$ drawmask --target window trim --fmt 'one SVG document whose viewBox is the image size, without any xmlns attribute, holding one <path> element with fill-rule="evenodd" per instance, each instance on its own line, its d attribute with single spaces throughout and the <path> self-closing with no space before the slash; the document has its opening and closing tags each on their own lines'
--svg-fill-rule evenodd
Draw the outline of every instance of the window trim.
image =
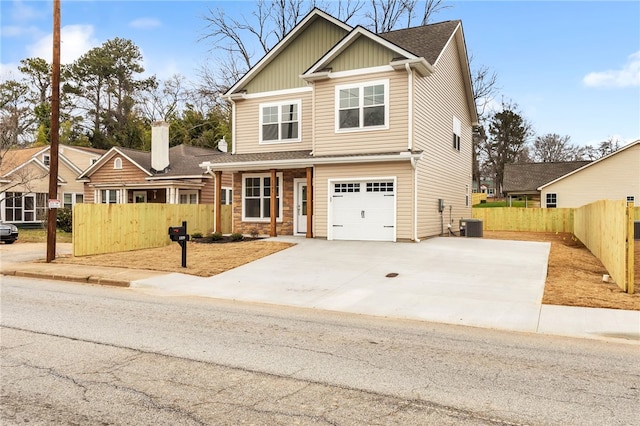
<svg viewBox="0 0 640 426">
<path fill-rule="evenodd" d="M 68 203 L 66 203 L 65 196 L 71 196 L 71 207 L 69 208 L 73 208 L 74 205 L 84 203 L 84 193 L 78 192 L 63 192 L 62 200 L 62 204 L 63 208 L 68 208 L 66 207 Z M 82 201 L 78 201 L 78 196 L 82 197 Z"/>
<path fill-rule="evenodd" d="M 229 205 L 233 204 L 233 189 L 230 187 L 222 187 L 221 190 L 221 205 Z"/>
<path fill-rule="evenodd" d="M 334 99 L 334 119 L 335 133 L 350 133 L 368 131 L 389 130 L 390 102 L 389 79 L 381 79 L 383 80 L 365 81 L 367 82 L 344 84 L 335 86 Z M 364 116 L 363 112 L 364 106 L 364 88 L 379 85 L 383 85 L 384 89 L 384 125 L 364 126 Z M 359 116 L 359 127 L 340 128 L 340 90 L 359 88 L 359 104 L 358 102 Z"/>
<path fill-rule="evenodd" d="M 259 104 L 259 144 L 263 144 L 267 145 L 274 144 L 281 144 L 301 142 L 302 138 L 302 102 L 301 98 L 296 100 L 288 100 L 275 102 L 263 103 Z M 298 118 L 297 120 L 298 126 L 298 138 L 282 139 L 281 131 L 282 129 L 282 107 L 287 105 L 296 105 Z M 263 140 L 263 126 L 264 125 L 263 118 L 263 110 L 269 107 L 278 107 L 278 139 L 274 140 Z"/>
<path fill-rule="evenodd" d="M 557 193 L 546 193 L 545 196 L 545 207 L 548 208 L 557 208 Z M 552 200 L 554 201 L 549 201 Z"/>
<path fill-rule="evenodd" d="M 177 198 L 178 204 L 187 204 L 191 205 L 195 204 L 199 204 L 199 195 L 198 190 L 179 190 L 178 193 Z M 183 195 L 187 197 L 188 197 L 189 202 L 187 203 L 182 203 L 180 199 Z M 193 196 L 191 195 L 195 195 L 195 203 L 191 203 L 190 196 Z"/>
<path fill-rule="evenodd" d="M 114 164 L 113 168 L 117 170 L 123 169 L 122 168 L 122 158 L 118 157 L 114 159 Z"/>
<path fill-rule="evenodd" d="M 264 201 L 263 188 L 264 178 L 271 178 L 271 173 L 244 173 L 242 176 L 242 189 L 241 200 L 242 222 L 261 222 L 268 223 L 271 221 L 270 217 L 264 217 L 263 206 Z M 260 217 L 247 217 L 245 208 L 246 202 L 246 182 L 247 178 L 261 178 L 260 195 Z M 282 223 L 283 219 L 283 191 L 284 181 L 282 172 L 277 172 L 276 177 L 279 181 L 277 198 L 279 199 L 278 206 L 278 210 L 279 214 L 276 218 L 276 222 Z"/>
<path fill-rule="evenodd" d="M 455 116 L 453 116 L 452 125 L 452 143 L 453 141 L 452 148 L 455 150 L 460 151 L 461 149 L 461 121 Z"/>
<path fill-rule="evenodd" d="M 98 192 L 99 198 L 98 196 L 99 204 L 121 204 L 121 190 L 119 189 L 110 189 L 106 188 L 104 189 L 99 189 Z M 115 202 L 110 202 L 110 196 L 108 196 L 112 193 L 115 193 Z M 106 200 L 103 197 L 103 192 L 107 195 Z"/>
</svg>

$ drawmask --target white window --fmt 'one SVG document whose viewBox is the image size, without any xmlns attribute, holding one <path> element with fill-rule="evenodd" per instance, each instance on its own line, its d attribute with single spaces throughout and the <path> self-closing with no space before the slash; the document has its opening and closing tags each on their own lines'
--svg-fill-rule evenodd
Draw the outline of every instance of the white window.
<svg viewBox="0 0 640 426">
<path fill-rule="evenodd" d="M 81 193 L 63 193 L 63 207 L 66 208 L 72 208 L 74 204 L 83 203 L 83 194 Z"/>
<path fill-rule="evenodd" d="M 105 204 L 115 204 L 119 203 L 120 196 L 120 192 L 119 190 L 109 189 L 102 189 L 104 190 L 100 190 L 100 203 Z"/>
<path fill-rule="evenodd" d="M 19 192 L 4 192 L 4 220 L 8 222 L 27 222 L 44 221 L 47 217 L 47 207 L 48 193 L 32 193 L 28 194 Z"/>
<path fill-rule="evenodd" d="M 180 191 L 179 196 L 179 204 L 198 204 L 198 193 L 195 189 L 191 191 Z"/>
<path fill-rule="evenodd" d="M 557 205 L 557 194 L 555 193 L 547 193 L 546 196 L 546 207 L 549 208 L 555 208 Z"/>
<path fill-rule="evenodd" d="M 242 199 L 243 205 L 243 221 L 266 221 L 270 219 L 271 215 L 270 207 L 271 195 L 271 178 L 270 174 L 244 174 L 243 179 Z M 282 173 L 278 173 L 276 179 L 276 219 L 281 222 L 282 202 Z"/>
<path fill-rule="evenodd" d="M 114 161 L 114 169 L 122 169 L 122 159 L 120 158 L 116 158 Z"/>
<path fill-rule="evenodd" d="M 461 123 L 459 119 L 454 116 L 453 119 L 453 132 L 452 130 L 453 138 L 452 137 L 453 144 L 453 148 L 460 152 L 461 142 Z"/>
<path fill-rule="evenodd" d="M 300 121 L 301 105 L 301 101 L 290 101 L 274 104 L 260 104 L 260 143 L 297 142 L 301 140 L 300 134 L 301 128 Z"/>
<path fill-rule="evenodd" d="M 469 185 L 465 185 L 465 206 L 468 207 L 469 205 Z"/>
<path fill-rule="evenodd" d="M 627 196 L 626 198 L 627 204 L 633 206 L 635 203 L 635 197 L 633 196 Z"/>
<path fill-rule="evenodd" d="M 221 204 L 224 205 L 228 205 L 232 204 L 232 199 L 233 201 L 232 194 L 232 189 L 230 188 L 222 188 L 221 191 Z"/>
<path fill-rule="evenodd" d="M 356 85 L 346 85 L 336 86 L 335 98 L 336 110 L 336 131 L 362 130 L 366 130 L 384 129 L 388 128 L 389 104 L 388 96 L 389 86 L 388 80 L 363 83 Z"/>
<path fill-rule="evenodd" d="M 45 166 L 49 166 L 50 164 L 50 155 L 46 154 L 44 154 L 43 157 L 43 162 Z"/>
</svg>

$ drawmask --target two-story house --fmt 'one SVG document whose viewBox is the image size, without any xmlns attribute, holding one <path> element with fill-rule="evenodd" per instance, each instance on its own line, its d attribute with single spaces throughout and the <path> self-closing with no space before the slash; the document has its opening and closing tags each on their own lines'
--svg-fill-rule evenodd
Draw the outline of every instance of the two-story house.
<svg viewBox="0 0 640 426">
<path fill-rule="evenodd" d="M 458 224 L 458 218 L 471 216 L 471 173 L 472 127 L 477 121 L 465 44 L 461 21 L 450 21 L 376 35 L 360 26 L 353 28 L 316 8 L 307 16 L 223 96 L 232 104 L 232 151 L 203 162 L 200 166 L 216 173 L 233 172 L 233 232 L 276 235 L 299 235 L 339 240 L 418 241 L 422 238 L 442 234 L 448 223 Z"/>
<path fill-rule="evenodd" d="M 40 226 L 46 219 L 49 195 L 49 169 L 51 157 L 51 146 L 20 149 L 11 149 L 3 153 L 0 165 L 0 220 L 24 227 Z M 62 207 L 70 208 L 75 204 L 84 202 L 84 185 L 76 180 L 79 175 L 97 161 L 105 151 L 98 149 L 60 144 L 58 148 L 58 173 L 57 184 L 58 192 L 56 196 Z"/>
</svg>

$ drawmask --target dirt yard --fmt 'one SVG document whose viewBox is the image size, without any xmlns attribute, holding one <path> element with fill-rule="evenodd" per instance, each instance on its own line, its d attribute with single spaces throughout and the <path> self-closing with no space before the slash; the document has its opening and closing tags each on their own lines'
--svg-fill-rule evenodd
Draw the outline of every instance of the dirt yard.
<svg viewBox="0 0 640 426">
<path fill-rule="evenodd" d="M 635 241 L 635 294 L 630 295 L 623 292 L 614 284 L 601 282 L 606 270 L 599 260 L 569 234 L 512 232 L 493 232 L 485 231 L 484 238 L 551 242 L 551 247 L 548 271 L 543 300 L 545 304 L 636 310 L 640 310 L 640 242 Z M 208 244 L 189 242 L 187 248 L 187 268 L 181 268 L 181 248 L 177 243 L 165 247 L 124 253 L 107 254 L 77 258 L 69 257 L 59 257 L 56 262 L 120 267 L 184 273 L 200 276 L 211 276 L 285 249 L 292 245 L 288 243 L 259 240 L 238 243 Z"/>
<path fill-rule="evenodd" d="M 543 241 L 551 243 L 547 277 L 543 299 L 543 304 L 636 310 L 640 310 L 640 242 L 635 240 L 635 294 L 626 294 L 615 284 L 602 282 L 602 275 L 608 273 L 599 260 L 581 243 L 568 233 L 542 233 L 491 231 L 484 231 L 484 238 L 530 241 Z"/>
</svg>

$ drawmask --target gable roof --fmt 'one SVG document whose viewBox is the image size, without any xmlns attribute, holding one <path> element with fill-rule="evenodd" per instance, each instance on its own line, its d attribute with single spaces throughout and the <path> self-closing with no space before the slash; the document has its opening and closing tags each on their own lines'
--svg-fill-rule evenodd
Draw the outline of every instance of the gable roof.
<svg viewBox="0 0 640 426">
<path fill-rule="evenodd" d="M 297 35 L 310 25 L 315 19 L 322 18 L 347 31 L 351 31 L 352 27 L 315 7 L 308 15 L 304 18 L 281 40 L 260 59 L 245 75 L 226 91 L 223 97 L 228 97 L 251 80 L 257 74 L 261 71 L 283 50 L 297 37 Z"/>
<path fill-rule="evenodd" d="M 43 147 L 33 147 L 35 148 L 13 149 L 8 150 L 2 154 L 2 160 L 0 164 L 0 176 L 6 176 L 22 165 L 31 160 L 33 156 L 37 155 L 41 151 L 43 150 Z"/>
<path fill-rule="evenodd" d="M 640 139 L 638 139 L 613 152 L 599 159 L 589 163 L 579 168 L 569 172 L 550 181 L 540 185 L 537 190 L 541 191 L 542 189 L 563 179 L 594 165 L 604 161 L 629 149 L 636 146 L 640 146 Z"/>
<path fill-rule="evenodd" d="M 216 155 L 223 154 L 219 150 L 182 144 L 169 148 L 169 167 L 167 171 L 162 173 L 156 173 L 152 171 L 151 162 L 151 152 L 121 147 L 113 147 L 102 157 L 82 174 L 79 179 L 89 177 L 103 166 L 112 158 L 117 154 L 119 154 L 127 159 L 135 166 L 144 172 L 150 180 L 157 178 L 161 179 L 183 177 L 201 177 L 204 171 L 198 166 L 204 157 L 211 158 L 212 155 Z"/>
<path fill-rule="evenodd" d="M 574 161 L 570 162 L 553 162 L 531 163 L 521 163 L 505 164 L 503 184 L 503 191 L 506 193 L 537 193 L 540 186 L 545 184 L 584 166 L 590 163 L 590 161 Z"/>
<path fill-rule="evenodd" d="M 341 40 L 303 74 L 302 78 L 309 77 L 313 78 L 315 73 L 327 67 L 331 61 L 335 59 L 360 37 L 365 37 L 381 45 L 394 52 L 398 55 L 399 59 L 405 59 L 414 60 L 411 62 L 418 65 L 418 70 L 421 75 L 428 75 L 434 70 L 424 58 L 417 56 L 398 45 L 384 38 L 379 36 L 360 26 L 358 26 Z M 402 66 L 404 68 L 404 61 Z"/>
<path fill-rule="evenodd" d="M 18 149 L 12 149 L 8 150 L 4 153 L 0 167 L 0 176 L 5 177 L 30 163 L 34 163 L 48 172 L 49 168 L 37 157 L 45 153 L 50 152 L 52 146 L 48 145 L 46 146 Z M 74 150 L 97 155 L 103 155 L 106 151 L 102 149 L 74 146 L 63 144 L 59 144 L 59 151 L 65 150 Z M 77 174 L 81 174 L 81 169 L 64 155 L 59 152 L 59 161 L 65 164 Z"/>
<path fill-rule="evenodd" d="M 424 58 L 429 64 L 434 65 L 457 28 L 462 22 L 458 20 L 453 20 L 405 29 L 397 30 L 385 33 L 377 34 L 382 38 L 398 46 L 401 46 L 416 56 Z"/>
</svg>

